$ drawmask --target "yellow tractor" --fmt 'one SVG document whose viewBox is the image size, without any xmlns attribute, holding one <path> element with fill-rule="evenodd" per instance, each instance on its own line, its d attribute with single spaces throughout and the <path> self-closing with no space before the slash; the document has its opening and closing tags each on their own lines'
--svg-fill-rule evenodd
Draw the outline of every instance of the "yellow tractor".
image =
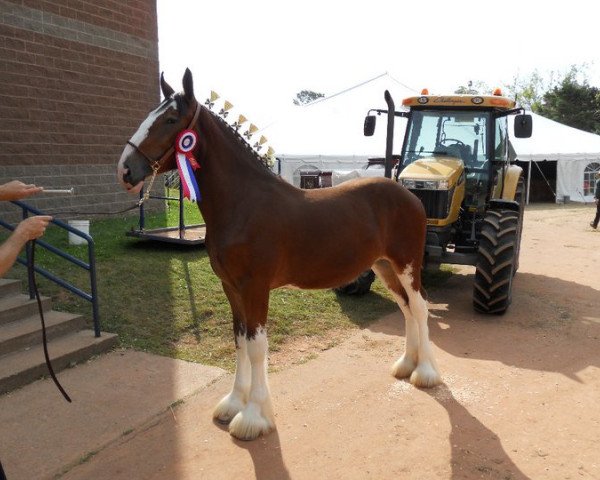
<svg viewBox="0 0 600 480">
<path fill-rule="evenodd" d="M 511 163 L 515 156 L 509 141 L 507 116 L 515 113 L 514 136 L 518 138 L 531 137 L 532 118 L 497 89 L 492 95 L 453 95 L 447 96 L 429 95 L 425 89 L 421 95 L 403 99 L 404 111 L 396 111 L 390 93 L 385 91 L 387 110 L 371 109 L 365 119 L 364 134 L 373 136 L 377 115 L 387 114 L 387 140 L 385 164 L 385 176 L 393 177 L 421 200 L 427 213 L 426 263 L 475 265 L 476 269 L 473 294 L 473 306 L 478 311 L 493 314 L 503 314 L 511 303 L 512 280 L 517 270 L 523 221 L 524 193 L 522 169 Z M 405 117 L 407 122 L 401 154 L 397 156 L 393 155 L 394 117 Z"/>
</svg>

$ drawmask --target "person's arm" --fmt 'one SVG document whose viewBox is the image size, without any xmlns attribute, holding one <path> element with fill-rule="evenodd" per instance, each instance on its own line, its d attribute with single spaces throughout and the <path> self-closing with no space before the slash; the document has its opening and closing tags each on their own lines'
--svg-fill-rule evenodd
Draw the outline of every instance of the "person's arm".
<svg viewBox="0 0 600 480">
<path fill-rule="evenodd" d="M 0 277 L 3 277 L 6 272 L 11 268 L 20 252 L 27 241 L 39 238 L 43 235 L 48 224 L 53 218 L 49 216 L 34 216 L 26 219 L 19 223 L 13 232 L 5 242 L 0 245 Z"/>
<path fill-rule="evenodd" d="M 43 191 L 43 187 L 38 187 L 33 184 L 26 184 L 20 181 L 15 180 L 4 184 L 0 185 L 0 200 L 6 200 L 6 201 L 23 199 L 35 194 Z"/>
</svg>

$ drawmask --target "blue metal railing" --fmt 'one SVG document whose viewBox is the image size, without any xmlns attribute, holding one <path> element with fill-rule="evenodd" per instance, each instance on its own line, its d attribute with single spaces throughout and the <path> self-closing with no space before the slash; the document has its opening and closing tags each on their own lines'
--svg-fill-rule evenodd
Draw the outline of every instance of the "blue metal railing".
<svg viewBox="0 0 600 480">
<path fill-rule="evenodd" d="M 51 223 L 73 234 L 82 238 L 87 242 L 88 250 L 88 261 L 87 263 L 60 249 L 40 239 L 36 240 L 37 245 L 51 252 L 75 265 L 88 271 L 90 278 L 90 294 L 84 291 L 41 267 L 34 265 L 33 270 L 49 280 L 55 283 L 76 295 L 88 301 L 92 304 L 92 311 L 94 331 L 96 337 L 100 337 L 100 325 L 97 286 L 96 275 L 94 242 L 91 236 L 57 219 L 53 219 Z M 18 201 L 11 202 L 22 209 L 22 215 L 23 219 L 27 218 L 30 213 L 37 215 L 45 215 L 45 213 L 36 209 L 28 204 Z M 25 248 L 25 258 L 21 257 L 16 258 L 20 264 L 27 266 L 30 262 L 32 251 L 32 245 L 29 241 Z M 32 271 L 30 271 L 28 278 L 28 286 L 29 294 L 31 299 L 35 298 L 35 294 L 33 284 Z M 11 225 L 0 218 L 0 225 L 11 231 L 16 228 Z"/>
</svg>

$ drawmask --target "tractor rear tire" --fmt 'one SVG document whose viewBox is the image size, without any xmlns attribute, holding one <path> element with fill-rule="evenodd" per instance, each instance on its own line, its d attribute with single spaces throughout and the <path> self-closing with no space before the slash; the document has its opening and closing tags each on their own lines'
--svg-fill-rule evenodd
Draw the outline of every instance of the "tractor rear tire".
<svg viewBox="0 0 600 480">
<path fill-rule="evenodd" d="M 515 267 L 512 275 L 516 274 L 519 267 L 520 253 L 520 248 L 522 233 L 524 216 L 525 198 L 525 190 L 524 181 L 523 177 L 520 177 L 518 183 L 515 196 L 515 201 L 519 202 L 519 224 L 518 231 L 517 246 L 515 256 Z"/>
<path fill-rule="evenodd" d="M 501 209 L 488 211 L 483 221 L 480 238 L 473 293 L 473 305 L 476 311 L 483 313 L 500 315 L 505 313 L 512 300 L 512 280 L 515 272 L 520 240 L 521 215 L 517 211 Z"/>
<path fill-rule="evenodd" d="M 359 275 L 359 277 L 350 283 L 334 289 L 337 294 L 358 296 L 363 295 L 369 292 L 371 285 L 375 279 L 375 273 L 371 270 L 367 270 Z"/>
</svg>

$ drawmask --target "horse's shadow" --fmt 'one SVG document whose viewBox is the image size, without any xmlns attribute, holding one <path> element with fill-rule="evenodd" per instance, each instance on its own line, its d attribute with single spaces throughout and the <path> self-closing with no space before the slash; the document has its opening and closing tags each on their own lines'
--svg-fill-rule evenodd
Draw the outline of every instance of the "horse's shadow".
<svg viewBox="0 0 600 480">
<path fill-rule="evenodd" d="M 432 341 L 440 348 L 454 356 L 484 360 L 499 361 L 506 365 L 529 370 L 560 373 L 573 380 L 581 382 L 576 373 L 590 366 L 600 368 L 600 356 L 597 352 L 587 355 L 583 353 L 586 345 L 591 347 L 600 337 L 600 324 L 593 319 L 598 317 L 597 301 L 600 291 L 590 287 L 555 278 L 528 273 L 518 273 L 514 279 L 512 304 L 504 315 L 498 316 L 479 314 L 472 309 L 472 294 L 473 275 L 456 275 L 446 283 L 443 290 L 432 290 L 429 322 Z M 559 348 L 563 348 L 562 341 L 569 336 L 579 344 L 579 349 L 568 351 L 568 359 L 558 353 Z M 480 337 L 467 344 L 464 339 L 470 333 Z M 459 342 L 454 333 L 457 329 L 464 332 Z M 485 341 L 485 335 L 494 336 L 493 341 Z M 578 292 L 573 297 L 567 292 Z"/>
<path fill-rule="evenodd" d="M 514 463 L 504 449 L 498 436 L 472 415 L 467 408 L 457 401 L 448 387 L 443 384 L 432 389 L 423 389 L 423 391 L 437 401 L 448 413 L 451 430 L 449 437 L 449 442 L 451 446 L 451 462 L 452 479 L 469 478 L 499 478 L 515 480 L 530 480 Z"/>
<path fill-rule="evenodd" d="M 253 462 L 255 477 L 256 480 L 290 480 L 291 476 L 285 464 L 282 454 L 281 442 L 277 430 L 275 429 L 267 435 L 252 441 L 244 441 L 231 437 L 231 441 L 240 448 L 248 451 Z M 214 425 L 225 432 L 229 427 L 214 420 Z"/>
<path fill-rule="evenodd" d="M 534 371 L 559 373 L 577 382 L 582 382 L 577 373 L 591 366 L 600 367 L 600 355 L 595 347 L 600 336 L 599 314 L 595 306 L 600 292 L 593 288 L 555 278 L 520 272 L 514 279 L 513 303 L 504 316 L 481 315 L 473 311 L 471 298 L 473 275 L 455 275 L 439 289 L 430 289 L 430 324 L 431 339 L 436 346 L 455 357 L 499 362 L 512 367 Z M 450 435 L 452 478 L 470 478 L 474 475 L 495 478 L 527 479 L 506 453 L 497 435 L 474 416 L 454 396 L 446 384 L 430 389 L 422 389 L 447 410 L 452 430 Z M 404 322 L 399 314 L 370 325 L 368 330 L 394 335 L 404 335 Z M 580 345 L 576 350 L 564 341 L 569 337 Z M 572 298 L 568 292 L 578 292 Z M 562 354 L 557 352 L 560 346 Z"/>
</svg>

